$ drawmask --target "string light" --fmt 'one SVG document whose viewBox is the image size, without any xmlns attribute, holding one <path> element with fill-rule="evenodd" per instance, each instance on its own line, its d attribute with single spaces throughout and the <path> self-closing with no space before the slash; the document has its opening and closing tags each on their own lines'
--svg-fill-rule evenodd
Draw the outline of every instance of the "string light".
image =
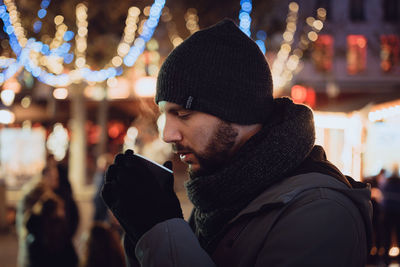
<svg viewBox="0 0 400 267">
<path fill-rule="evenodd" d="M 55 90 L 54 88 L 53 95 L 55 99 L 57 99 L 62 100 L 67 98 L 68 96 L 68 90 L 65 88 L 56 88 Z"/>
<path fill-rule="evenodd" d="M 302 34 L 296 48 L 292 50 L 292 45 L 294 41 L 294 35 L 296 31 L 297 25 L 299 5 L 295 2 L 291 2 L 288 7 L 289 9 L 288 15 L 286 21 L 287 23 L 285 31 L 282 36 L 284 41 L 281 45 L 280 49 L 274 62 L 271 69 L 274 85 L 277 92 L 288 84 L 292 80 L 293 76 L 299 69 L 300 61 L 305 51 L 309 46 L 311 42 L 315 42 L 318 38 L 318 33 L 322 30 L 324 21 L 326 17 L 326 10 L 322 8 L 317 9 L 317 19 L 313 17 L 309 17 L 306 19 L 306 23 L 311 29 L 306 33 Z"/>
<path fill-rule="evenodd" d="M 261 30 L 259 30 L 256 35 L 256 42 L 263 54 L 267 53 L 266 52 L 265 42 L 267 35 L 265 31 Z"/>
<path fill-rule="evenodd" d="M 10 44 L 17 56 L 17 61 L 0 74 L 0 81 L 3 82 L 14 74 L 22 66 L 40 81 L 52 86 L 64 86 L 68 85 L 72 82 L 79 82 L 83 80 L 90 82 L 100 82 L 112 77 L 121 75 L 123 71 L 121 67 L 109 67 L 96 71 L 91 70 L 86 64 L 85 52 L 87 46 L 86 42 L 87 30 L 87 9 L 83 4 L 79 4 L 77 8 L 77 16 L 78 36 L 76 45 L 75 64 L 76 69 L 70 71 L 69 74 L 57 74 L 50 73 L 43 69 L 39 66 L 40 60 L 29 57 L 29 53 L 33 48 L 36 52 L 48 54 L 52 52 L 48 46 L 31 38 L 24 43 L 25 34 L 22 30 L 22 35 L 14 34 L 12 23 L 10 19 L 11 15 L 7 13 L 7 9 L 0 1 L 0 18 L 3 20 L 5 27 L 10 26 L 8 32 Z M 148 40 L 149 41 L 154 32 L 155 28 L 158 24 L 159 18 L 165 4 L 165 0 L 155 0 L 149 11 L 149 18 L 143 24 L 143 28 L 141 33 L 129 50 L 128 54 L 123 58 L 114 57 L 109 62 L 118 64 L 121 60 L 127 66 L 132 66 L 143 51 Z M 57 54 L 61 53 L 65 60 L 67 59 L 71 60 L 72 54 L 67 53 L 70 47 L 61 45 L 62 49 L 57 49 Z M 16 7 L 11 0 L 7 0 L 11 9 L 16 11 Z M 54 71 L 60 73 L 60 67 L 55 67 Z M 67 31 L 64 36 L 68 33 L 70 38 L 71 32 Z"/>
<path fill-rule="evenodd" d="M 178 31 L 177 31 L 175 22 L 172 20 L 173 18 L 172 14 L 169 11 L 168 7 L 165 7 L 161 18 L 166 25 L 167 30 L 170 41 L 173 44 L 174 48 L 176 47 L 183 42 L 183 38 L 179 36 Z"/>
<path fill-rule="evenodd" d="M 22 98 L 21 102 L 21 106 L 24 108 L 29 108 L 29 107 L 31 103 L 31 98 L 30 96 L 26 96 Z"/>
<path fill-rule="evenodd" d="M 10 45 L 14 52 L 17 56 L 17 61 L 5 70 L 0 76 L 0 82 L 3 82 L 14 75 L 21 67 L 28 63 L 30 66 L 26 67 L 27 71 L 31 71 L 30 67 L 39 63 L 48 63 L 48 60 L 39 58 L 39 54 L 34 52 L 39 52 L 47 54 L 51 52 L 48 46 L 40 42 L 34 43 L 30 49 L 25 49 L 27 43 L 24 31 L 22 27 L 16 7 L 12 0 L 9 0 L 5 2 L 0 1 L 0 16 L 3 21 L 4 25 L 9 29 L 15 29 L 15 35 L 13 30 L 6 33 L 9 35 Z M 32 74 L 35 78 L 39 75 L 42 70 L 35 68 Z M 62 68 L 62 66 L 56 66 L 56 70 Z M 30 55 L 31 48 L 33 48 L 32 54 Z M 9 13 L 10 14 L 6 13 L 8 8 Z M 63 49 L 59 50 L 63 52 Z M 54 53 L 51 55 L 54 56 Z M 31 56 L 32 58 L 28 57 Z"/>
<path fill-rule="evenodd" d="M 124 64 L 127 66 L 131 66 L 134 64 L 138 57 L 143 51 L 145 47 L 145 43 L 150 39 L 154 32 L 155 28 L 158 24 L 161 13 L 163 8 L 165 4 L 165 0 L 155 0 L 155 1 L 150 10 L 149 19 L 145 21 L 144 25 L 143 30 L 140 36 L 136 39 L 133 47 L 131 47 L 129 52 L 124 58 Z"/>
<path fill-rule="evenodd" d="M 62 160 L 65 157 L 69 141 L 67 128 L 66 130 L 61 123 L 56 123 L 53 128 L 53 130 L 50 134 L 46 142 L 46 146 L 50 152 L 54 155 L 54 158 L 58 161 Z"/>
<path fill-rule="evenodd" d="M 286 21 L 287 23 L 285 31 L 282 36 L 284 41 L 281 45 L 280 49 L 278 52 L 277 57 L 272 66 L 272 71 L 271 69 L 273 80 L 274 85 L 277 89 L 283 87 L 288 81 L 290 77 L 290 72 L 285 69 L 285 64 L 287 60 L 292 49 L 291 45 L 293 41 L 293 37 L 296 30 L 297 21 L 298 17 L 298 11 L 299 7 L 296 2 L 292 2 L 288 5 L 289 10 Z"/>
<path fill-rule="evenodd" d="M 7 8 L 9 16 L 8 16 L 10 21 L 9 25 L 5 26 L 7 34 L 15 34 L 17 43 L 18 43 L 19 49 L 25 46 L 27 42 L 27 38 L 25 36 L 25 31 L 20 21 L 20 16 L 14 3 L 12 0 L 4 0 L 4 3 Z"/>
<path fill-rule="evenodd" d="M 179 35 L 175 22 L 173 21 L 173 17 L 171 13 L 170 12 L 168 7 L 164 7 L 164 9 L 161 18 L 164 23 L 166 23 L 166 26 L 168 34 L 170 41 L 174 47 L 176 47 L 183 42 L 183 38 Z M 197 10 L 193 8 L 189 8 L 184 15 L 185 23 L 187 30 L 192 34 L 198 31 L 199 29 L 199 23 L 198 25 L 199 19 L 197 14 Z"/>
<path fill-rule="evenodd" d="M 6 68 L 10 66 L 12 64 L 16 62 L 16 60 L 12 58 L 8 58 L 3 56 L 0 56 L 0 68 Z"/>
<path fill-rule="evenodd" d="M 75 37 L 75 43 L 76 41 L 75 50 L 75 66 L 77 69 L 81 69 L 85 66 L 86 60 L 87 38 L 88 28 L 87 30 L 88 25 L 87 16 L 88 18 L 87 12 L 87 8 L 85 4 L 81 3 L 76 6 L 76 17 L 77 33 Z M 74 80 L 73 78 L 73 82 L 79 82 L 80 79 Z"/>
<path fill-rule="evenodd" d="M 251 35 L 250 26 L 251 28 L 251 19 L 250 15 L 252 8 L 252 4 L 251 0 L 242 0 L 240 1 L 241 9 L 239 13 L 239 26 L 242 31 L 248 36 L 250 37 Z"/>
<path fill-rule="evenodd" d="M 128 54 L 129 52 L 130 47 L 135 38 L 135 33 L 137 29 L 137 23 L 139 19 L 140 12 L 139 8 L 135 7 L 130 7 L 128 11 L 128 15 L 126 20 L 126 24 L 123 35 L 117 49 L 118 56 L 116 56 L 112 59 L 111 64 L 117 67 L 121 66 L 123 62 L 122 58 Z"/>
<path fill-rule="evenodd" d="M 191 35 L 199 30 L 199 26 L 198 23 L 199 19 L 197 15 L 197 10 L 193 8 L 189 8 L 185 14 L 184 16 L 186 23 L 186 27 L 189 31 Z"/>
<path fill-rule="evenodd" d="M 42 0 L 40 7 L 42 8 L 37 12 L 38 18 L 33 24 L 33 29 L 35 33 L 39 33 L 42 27 L 42 24 L 41 19 L 43 19 L 47 14 L 47 8 L 50 4 L 51 0 Z"/>
</svg>

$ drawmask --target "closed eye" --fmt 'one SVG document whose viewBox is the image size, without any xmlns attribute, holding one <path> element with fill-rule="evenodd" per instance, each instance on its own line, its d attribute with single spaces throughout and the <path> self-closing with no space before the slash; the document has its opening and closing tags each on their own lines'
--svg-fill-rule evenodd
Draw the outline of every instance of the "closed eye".
<svg viewBox="0 0 400 267">
<path fill-rule="evenodd" d="M 184 120 L 189 119 L 192 114 L 193 113 L 185 111 L 183 112 L 177 112 L 177 117 L 180 119 Z"/>
</svg>

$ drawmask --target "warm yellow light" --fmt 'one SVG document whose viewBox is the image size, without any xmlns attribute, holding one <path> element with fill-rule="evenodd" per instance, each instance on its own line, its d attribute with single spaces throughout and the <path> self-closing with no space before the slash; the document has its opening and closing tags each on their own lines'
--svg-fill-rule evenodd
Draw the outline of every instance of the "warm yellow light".
<svg viewBox="0 0 400 267">
<path fill-rule="evenodd" d="M 118 47 L 117 51 L 118 55 L 122 57 L 126 55 L 126 53 L 127 55 L 130 49 L 130 46 L 126 43 L 121 43 Z"/>
<path fill-rule="evenodd" d="M 71 80 L 75 82 L 80 80 L 82 78 L 81 74 L 79 70 L 74 70 L 70 72 L 69 75 L 71 79 Z"/>
<path fill-rule="evenodd" d="M 318 34 L 316 32 L 312 31 L 310 31 L 307 36 L 309 39 L 309 40 L 313 42 L 317 40 L 318 38 Z"/>
<path fill-rule="evenodd" d="M 183 42 L 183 39 L 179 37 L 175 37 L 172 41 L 172 42 L 174 46 L 175 47 L 176 47 Z"/>
<path fill-rule="evenodd" d="M 298 56 L 300 59 L 303 55 L 303 51 L 300 49 L 296 48 L 293 52 L 293 54 Z"/>
<path fill-rule="evenodd" d="M 389 256 L 393 257 L 397 257 L 399 255 L 400 251 L 398 247 L 393 247 L 391 248 L 390 248 L 389 252 Z"/>
<path fill-rule="evenodd" d="M 150 6 L 146 6 L 143 11 L 143 14 L 148 17 L 150 15 L 150 11 L 151 7 Z"/>
<path fill-rule="evenodd" d="M 123 41 L 127 43 L 132 43 L 134 39 L 134 36 L 132 35 L 126 35 L 123 37 Z"/>
<path fill-rule="evenodd" d="M 68 96 L 68 90 L 65 88 L 56 88 L 53 92 L 53 94 L 54 98 L 62 100 L 67 98 Z"/>
<path fill-rule="evenodd" d="M 307 17 L 306 22 L 308 25 L 312 27 L 315 20 L 313 17 Z"/>
<path fill-rule="evenodd" d="M 60 15 L 58 15 L 54 18 L 54 23 L 57 25 L 61 25 L 59 24 L 63 23 L 64 19 L 64 17 Z"/>
<path fill-rule="evenodd" d="M 293 22 L 288 22 L 286 28 L 287 30 L 291 32 L 295 32 L 296 30 L 296 24 Z"/>
<path fill-rule="evenodd" d="M 292 71 L 293 71 L 297 68 L 299 61 L 299 57 L 295 55 L 291 55 L 288 60 L 287 63 L 287 68 Z"/>
<path fill-rule="evenodd" d="M 293 12 L 297 12 L 299 8 L 299 5 L 295 2 L 291 2 L 289 5 L 289 10 Z"/>
<path fill-rule="evenodd" d="M 107 90 L 107 98 L 110 99 L 125 99 L 129 97 L 130 95 L 130 90 L 131 86 L 129 81 L 123 78 L 118 78 L 117 80 L 117 84 L 113 87 L 108 87 Z"/>
<path fill-rule="evenodd" d="M 89 98 L 99 101 L 103 100 L 105 98 L 106 94 L 105 90 L 104 88 L 99 86 L 91 85 L 92 86 L 87 86 L 84 90 L 84 95 Z"/>
<path fill-rule="evenodd" d="M 113 56 L 112 63 L 115 67 L 118 67 L 122 65 L 123 61 L 121 57 L 119 56 L 115 56 L 114 58 Z"/>
<path fill-rule="evenodd" d="M 148 50 L 153 51 L 158 49 L 159 47 L 157 40 L 153 39 L 152 39 L 148 41 L 147 46 Z"/>
<path fill-rule="evenodd" d="M 288 53 L 291 51 L 291 46 L 288 44 L 282 44 L 280 49 Z"/>
<path fill-rule="evenodd" d="M 320 20 L 316 20 L 313 22 L 313 26 L 316 30 L 320 31 L 323 27 L 323 22 Z"/>
<path fill-rule="evenodd" d="M 81 57 L 80 57 L 76 59 L 75 64 L 78 68 L 82 68 L 84 67 L 86 62 L 85 58 Z"/>
<path fill-rule="evenodd" d="M 128 11 L 129 15 L 132 16 L 139 16 L 140 14 L 140 9 L 134 6 L 133 6 L 129 8 Z"/>
<path fill-rule="evenodd" d="M 287 42 L 291 42 L 293 39 L 293 33 L 286 31 L 283 35 L 283 39 Z"/>
<path fill-rule="evenodd" d="M 30 96 L 27 96 L 23 97 L 21 101 L 21 105 L 23 108 L 27 108 L 29 107 L 31 103 L 31 99 Z"/>
<path fill-rule="evenodd" d="M 326 9 L 322 8 L 318 8 L 317 11 L 317 15 L 322 18 L 325 18 L 327 13 Z"/>
<path fill-rule="evenodd" d="M 77 5 L 76 10 L 76 17 L 78 21 L 83 21 L 87 19 L 87 7 L 83 4 L 81 3 Z"/>
<path fill-rule="evenodd" d="M 132 139 L 136 139 L 136 138 L 138 134 L 138 129 L 136 127 L 132 126 L 133 127 L 129 127 L 127 131 L 127 136 Z"/>
<path fill-rule="evenodd" d="M 78 35 L 82 37 L 85 37 L 87 35 L 88 31 L 88 29 L 84 27 L 79 27 L 78 31 Z"/>
<path fill-rule="evenodd" d="M 113 77 L 110 77 L 112 78 L 107 79 L 107 86 L 110 87 L 116 87 L 118 85 L 118 81 L 117 78 Z"/>
<path fill-rule="evenodd" d="M 139 79 L 138 79 L 135 84 L 135 93 L 140 97 L 154 97 L 154 96 L 156 92 L 156 78 L 152 77 L 143 77 Z"/>
<path fill-rule="evenodd" d="M 78 52 L 83 52 L 81 53 L 85 52 L 85 51 L 87 47 L 87 45 L 85 41 L 82 41 L 81 38 L 79 42 L 77 42 L 77 48 Z"/>
<path fill-rule="evenodd" d="M 24 122 L 23 120 L 22 127 L 24 129 L 31 129 L 32 127 L 32 122 L 29 120 L 25 120 Z"/>
</svg>

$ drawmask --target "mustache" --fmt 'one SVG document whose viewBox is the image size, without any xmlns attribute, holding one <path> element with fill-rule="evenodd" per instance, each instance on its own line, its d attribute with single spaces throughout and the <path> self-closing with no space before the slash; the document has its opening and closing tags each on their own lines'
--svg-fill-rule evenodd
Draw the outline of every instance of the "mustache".
<svg viewBox="0 0 400 267">
<path fill-rule="evenodd" d="M 192 150 L 188 147 L 184 146 L 180 144 L 174 144 L 176 143 L 172 144 L 172 149 L 174 153 L 177 153 L 179 151 L 192 152 Z"/>
</svg>

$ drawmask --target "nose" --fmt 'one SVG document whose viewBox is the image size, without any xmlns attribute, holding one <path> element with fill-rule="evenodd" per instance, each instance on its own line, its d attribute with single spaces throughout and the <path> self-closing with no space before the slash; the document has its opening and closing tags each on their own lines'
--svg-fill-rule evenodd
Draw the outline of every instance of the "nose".
<svg viewBox="0 0 400 267">
<path fill-rule="evenodd" d="M 179 128 L 179 124 L 174 120 L 168 116 L 166 116 L 166 118 L 164 126 L 162 133 L 162 138 L 164 142 L 169 143 L 174 143 L 182 141 L 183 137 L 181 132 Z"/>
</svg>

